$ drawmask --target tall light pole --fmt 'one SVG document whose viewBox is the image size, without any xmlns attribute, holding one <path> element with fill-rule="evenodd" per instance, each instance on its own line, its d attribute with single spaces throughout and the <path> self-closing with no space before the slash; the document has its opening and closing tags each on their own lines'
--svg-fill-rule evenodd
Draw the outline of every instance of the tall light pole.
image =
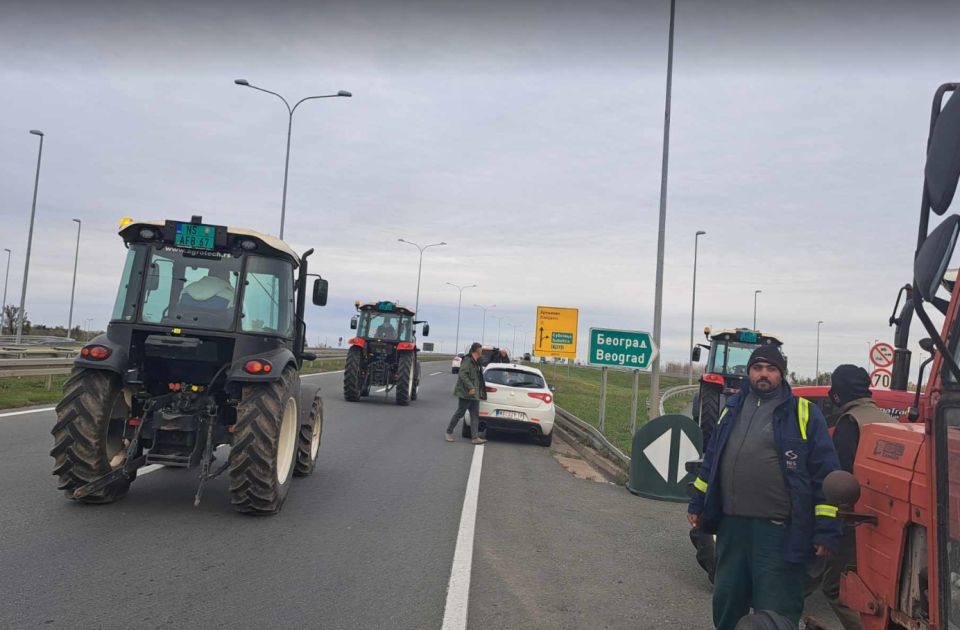
<svg viewBox="0 0 960 630">
<path fill-rule="evenodd" d="M 660 349 L 663 291 L 664 258 L 668 171 L 673 59 L 675 12 L 675 0 L 671 0 L 668 40 L 668 53 L 665 101 L 661 184 L 660 195 L 658 239 L 654 314 L 654 344 Z M 651 376 L 650 399 L 651 409 L 656 409 L 655 405 L 659 405 L 659 395 L 660 357 L 658 353 L 653 363 Z"/>
<path fill-rule="evenodd" d="M 75 254 L 75 261 L 71 294 L 67 331 L 67 338 L 70 339 L 72 332 L 72 318 L 74 305 L 75 289 L 77 276 L 80 239 L 80 235 L 82 223 L 81 219 L 73 219 L 71 220 L 77 223 L 77 238 Z"/>
<path fill-rule="evenodd" d="M 817 322 L 817 343 L 816 352 L 815 385 L 819 385 L 819 364 L 820 342 L 820 327 L 824 322 L 821 320 Z"/>
<path fill-rule="evenodd" d="M 693 272 L 692 304 L 691 311 L 690 344 L 689 353 L 690 367 L 689 371 L 688 384 L 693 384 L 693 375 L 694 369 L 692 356 L 694 344 L 694 327 L 696 295 L 697 256 L 698 254 L 698 241 L 699 237 L 707 233 L 698 229 L 695 234 L 695 246 Z"/>
<path fill-rule="evenodd" d="M 462 294 L 465 289 L 469 288 L 473 288 L 477 286 L 476 284 L 462 286 L 447 282 L 445 283 L 457 289 L 459 294 L 458 301 L 458 310 L 456 336 L 455 348 L 459 351 L 459 342 L 460 320 L 462 300 Z"/>
<path fill-rule="evenodd" d="M 483 313 L 482 331 L 481 338 L 481 344 L 485 344 L 485 324 L 487 316 L 487 310 L 491 309 L 496 307 L 496 305 L 482 306 L 484 305 L 474 304 L 474 307 L 482 309 Z"/>
<path fill-rule="evenodd" d="M 287 192 L 288 175 L 291 140 L 293 115 L 298 106 L 305 101 L 316 99 L 340 97 L 352 97 L 352 93 L 344 90 L 340 90 L 335 94 L 312 96 L 303 98 L 298 101 L 291 107 L 289 103 L 284 97 L 277 93 L 253 85 L 244 79 L 237 79 L 233 82 L 238 85 L 246 87 L 277 96 L 284 104 L 288 111 L 288 130 L 287 139 L 282 201 L 280 230 L 278 238 L 283 239 L 284 235 L 285 219 L 285 207 Z"/>
<path fill-rule="evenodd" d="M 757 330 L 757 298 L 758 294 L 762 293 L 762 290 L 755 290 L 754 295 L 754 303 L 753 326 L 753 330 Z"/>
<path fill-rule="evenodd" d="M 513 340 L 510 355 L 515 357 L 516 352 L 515 347 L 516 349 L 516 341 L 517 325 L 512 323 L 507 324 L 513 328 Z"/>
<path fill-rule="evenodd" d="M 406 240 L 402 238 L 398 238 L 398 241 L 404 243 L 409 244 L 415 247 L 419 250 L 419 254 L 418 275 L 416 295 L 415 313 L 419 311 L 418 307 L 419 303 L 419 295 L 422 267 L 423 253 L 427 248 L 438 246 L 445 246 L 446 242 L 442 242 L 426 245 L 422 247 L 415 243 Z"/>
<path fill-rule="evenodd" d="M 93 318 L 88 318 L 84 319 L 84 336 L 89 338 L 90 326 L 91 321 L 92 322 Z"/>
<path fill-rule="evenodd" d="M 32 206 L 24 268 L 24 275 L 23 279 L 17 325 L 15 343 L 19 345 L 21 343 L 28 281 L 29 266 L 35 218 L 36 203 L 41 162 L 44 133 L 38 130 L 30 130 L 30 134 L 36 135 L 40 138 Z"/>
<path fill-rule="evenodd" d="M 493 318 L 497 319 L 498 323 L 497 346 L 499 349 L 500 345 L 500 341 L 501 327 L 504 319 L 508 319 L 506 316 L 502 316 L 492 315 Z"/>
<path fill-rule="evenodd" d="M 7 254 L 7 260 L 3 293 L 2 304 L 0 304 L 0 335 L 3 335 L 3 328 L 5 317 L 7 290 L 9 278 L 9 274 L 11 254 L 11 250 L 8 248 L 4 248 L 4 250 Z"/>
</svg>

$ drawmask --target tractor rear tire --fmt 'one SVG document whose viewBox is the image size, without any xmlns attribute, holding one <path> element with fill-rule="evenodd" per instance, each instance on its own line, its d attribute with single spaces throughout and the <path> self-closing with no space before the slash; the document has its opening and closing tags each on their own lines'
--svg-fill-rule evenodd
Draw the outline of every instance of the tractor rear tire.
<svg viewBox="0 0 960 630">
<path fill-rule="evenodd" d="M 316 464 L 321 441 L 323 425 L 323 404 L 322 399 L 318 394 L 312 402 L 308 425 L 301 425 L 298 438 L 298 445 L 297 458 L 294 470 L 294 475 L 300 477 L 309 476 L 314 471 Z"/>
<path fill-rule="evenodd" d="M 235 511 L 256 515 L 265 515 L 279 512 L 290 488 L 298 451 L 298 437 L 300 432 L 299 405 L 299 380 L 296 368 L 288 367 L 277 381 L 252 383 L 243 385 L 241 400 L 237 407 L 237 420 L 234 432 L 234 440 L 229 456 L 230 492 Z"/>
<path fill-rule="evenodd" d="M 74 499 L 74 490 L 110 472 L 122 463 L 125 453 L 123 434 L 129 411 L 123 393 L 123 386 L 118 376 L 111 372 L 92 369 L 76 369 L 64 386 L 64 397 L 56 407 L 57 421 L 51 432 L 56 442 L 50 454 L 56 459 L 53 474 L 59 477 L 59 487 L 69 499 Z M 100 491 L 75 500 L 92 504 L 110 503 L 122 498 L 127 492 L 134 476 L 119 479 Z"/>
<path fill-rule="evenodd" d="M 414 383 L 414 364 L 415 358 L 412 352 L 407 351 L 399 355 L 398 361 L 396 391 L 396 404 L 402 406 L 408 405 L 411 397 Z"/>
<path fill-rule="evenodd" d="M 357 346 L 353 346 L 348 351 L 343 379 L 343 386 L 344 398 L 348 401 L 354 402 L 359 401 L 363 392 L 362 374 L 363 350 Z"/>
<path fill-rule="evenodd" d="M 699 395 L 699 424 L 704 438 L 703 447 L 705 451 L 710 436 L 717 424 L 721 409 L 722 388 L 716 385 L 712 384 L 701 383 Z"/>
<path fill-rule="evenodd" d="M 418 400 L 420 382 L 421 368 L 419 360 L 417 360 L 415 364 L 415 375 L 413 387 L 411 393 L 411 400 Z"/>
</svg>

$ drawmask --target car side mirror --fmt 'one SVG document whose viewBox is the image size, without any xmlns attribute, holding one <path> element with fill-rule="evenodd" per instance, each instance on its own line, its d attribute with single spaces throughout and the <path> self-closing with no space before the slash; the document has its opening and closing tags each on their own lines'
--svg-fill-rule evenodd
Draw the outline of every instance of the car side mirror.
<svg viewBox="0 0 960 630">
<path fill-rule="evenodd" d="M 922 298 L 928 302 L 932 301 L 939 287 L 955 248 L 960 228 L 960 215 L 951 215 L 926 237 L 916 256 L 914 266 L 914 282 Z"/>
<path fill-rule="evenodd" d="M 312 300 L 314 305 L 319 306 L 324 306 L 327 304 L 328 296 L 328 290 L 329 284 L 327 280 L 322 278 L 317 278 L 314 283 L 313 290 L 313 296 Z"/>
<path fill-rule="evenodd" d="M 422 329 L 422 335 L 425 337 L 429 335 L 429 331 L 430 329 L 429 324 L 425 323 L 424 322 Z"/>
<path fill-rule="evenodd" d="M 356 330 L 358 326 L 358 318 L 357 316 L 353 316 L 350 322 L 350 326 L 351 330 Z"/>
<path fill-rule="evenodd" d="M 699 346 L 695 346 L 692 352 L 692 362 L 699 362 L 701 358 L 701 349 Z"/>
</svg>

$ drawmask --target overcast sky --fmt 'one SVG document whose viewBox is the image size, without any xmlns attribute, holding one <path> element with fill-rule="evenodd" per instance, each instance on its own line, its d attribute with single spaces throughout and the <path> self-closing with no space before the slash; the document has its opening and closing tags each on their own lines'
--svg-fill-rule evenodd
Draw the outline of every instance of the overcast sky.
<svg viewBox="0 0 960 630">
<path fill-rule="evenodd" d="M 26 311 L 35 323 L 67 323 L 76 217 L 84 220 L 74 323 L 107 324 L 125 251 L 115 229 L 119 218 L 190 218 L 275 233 L 279 227 L 287 112 L 277 98 L 232 84 L 237 77 L 294 98 L 346 89 L 355 97 L 307 102 L 295 115 L 287 209 L 287 239 L 299 250 L 314 247 L 313 269 L 331 280 L 330 305 L 307 311 L 311 343 L 346 336 L 354 299 L 414 301 L 418 253 L 398 237 L 422 243 L 447 241 L 424 256 L 420 314 L 432 323 L 431 339 L 451 351 L 456 333 L 457 291 L 444 282 L 479 285 L 464 292 L 460 346 L 481 336 L 480 304 L 494 304 L 531 342 L 537 304 L 581 308 L 581 337 L 592 326 L 652 330 L 669 2 L 596 2 L 102 3 L 4 2 L 0 24 L 0 246 L 14 250 L 7 303 L 19 302 L 37 146 L 31 128 L 46 132 Z M 821 370 L 844 362 L 865 363 L 869 341 L 893 338 L 886 324 L 899 286 L 910 281 L 931 95 L 939 83 L 960 79 L 956 35 L 960 6 L 931 2 L 677 2 L 662 350 L 666 360 L 684 360 L 689 340 L 694 231 L 702 228 L 695 328 L 750 326 L 755 288 L 760 290 L 757 327 L 783 336 L 792 370 L 813 375 L 818 320 L 822 320 Z M 497 323 L 489 319 L 485 339 L 495 342 Z M 513 329 L 504 324 L 500 340 L 512 343 Z"/>
</svg>

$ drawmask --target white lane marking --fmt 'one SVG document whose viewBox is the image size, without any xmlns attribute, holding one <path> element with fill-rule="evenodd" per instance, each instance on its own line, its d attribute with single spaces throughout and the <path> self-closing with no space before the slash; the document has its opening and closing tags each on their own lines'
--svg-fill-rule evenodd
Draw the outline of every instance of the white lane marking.
<svg viewBox="0 0 960 630">
<path fill-rule="evenodd" d="M 431 373 L 430 376 L 439 375 L 444 373 L 442 372 L 433 372 L 435 373 Z"/>
<path fill-rule="evenodd" d="M 375 391 L 378 393 L 382 393 L 385 392 L 387 388 L 385 387 L 383 387 Z"/>
<path fill-rule="evenodd" d="M 36 413 L 54 411 L 56 407 L 50 407 L 46 408 L 34 409 L 29 410 L 19 411 L 14 412 L 0 413 L 0 418 Z"/>
<path fill-rule="evenodd" d="M 325 375 L 343 373 L 345 370 L 337 370 L 339 371 L 323 372 L 313 373 L 311 374 L 301 375 L 301 378 L 305 378 Z"/>
<path fill-rule="evenodd" d="M 147 474 L 164 468 L 164 466 L 159 464 L 150 464 L 152 465 L 143 466 L 137 470 L 137 475 L 139 476 Z"/>
<path fill-rule="evenodd" d="M 475 446 L 468 478 L 447 594 L 442 630 L 466 630 L 467 620 L 476 516 L 484 445 Z"/>
</svg>

